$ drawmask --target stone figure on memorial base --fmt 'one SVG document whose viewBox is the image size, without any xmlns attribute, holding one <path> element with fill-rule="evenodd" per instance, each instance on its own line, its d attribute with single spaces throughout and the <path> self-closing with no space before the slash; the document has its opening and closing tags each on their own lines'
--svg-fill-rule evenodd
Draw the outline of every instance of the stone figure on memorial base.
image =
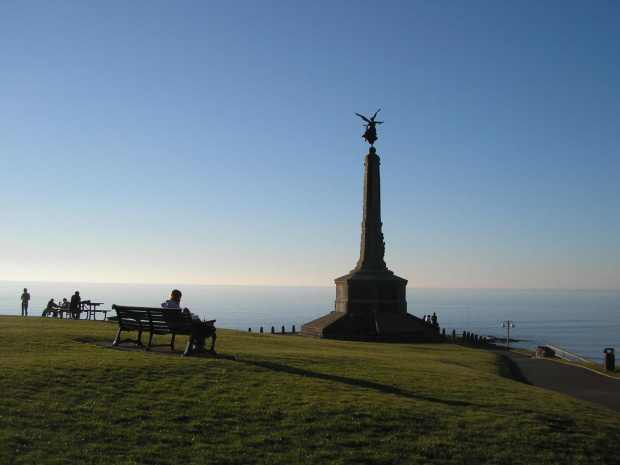
<svg viewBox="0 0 620 465">
<path fill-rule="evenodd" d="M 365 126 L 366 130 L 362 137 L 363 137 L 372 147 L 378 138 L 376 130 L 376 124 L 383 124 L 383 121 L 374 121 L 380 109 L 369 119 L 362 115 L 358 113 L 355 114 L 362 118 L 367 123 Z"/>
</svg>

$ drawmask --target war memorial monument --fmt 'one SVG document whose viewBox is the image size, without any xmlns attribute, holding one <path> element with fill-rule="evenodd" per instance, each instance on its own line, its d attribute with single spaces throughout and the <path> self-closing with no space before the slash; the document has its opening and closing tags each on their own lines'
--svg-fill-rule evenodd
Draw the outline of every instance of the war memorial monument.
<svg viewBox="0 0 620 465">
<path fill-rule="evenodd" d="M 384 342 L 392 341 L 413 342 L 430 342 L 440 340 L 438 327 L 429 324 L 407 312 L 406 290 L 407 280 L 397 276 L 388 269 L 384 259 L 385 245 L 382 229 L 380 191 L 380 159 L 373 145 L 377 139 L 376 126 L 384 122 L 375 120 L 379 110 L 369 119 L 357 113 L 366 123 L 366 131 L 362 137 L 370 144 L 369 152 L 365 159 L 365 169 L 360 257 L 355 268 L 345 275 L 335 279 L 336 287 L 335 311 L 301 326 L 301 335 L 307 337 Z"/>
</svg>

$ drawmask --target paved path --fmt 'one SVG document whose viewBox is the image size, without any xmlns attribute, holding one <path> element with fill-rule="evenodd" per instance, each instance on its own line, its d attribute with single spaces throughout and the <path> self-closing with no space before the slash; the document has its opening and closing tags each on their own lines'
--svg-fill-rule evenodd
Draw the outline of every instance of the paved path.
<svg viewBox="0 0 620 465">
<path fill-rule="evenodd" d="M 534 386 L 562 393 L 579 399 L 585 400 L 620 412 L 620 379 L 608 377 L 578 366 L 547 359 L 535 358 L 519 353 L 497 349 L 490 350 L 495 353 L 508 358 L 516 364 L 524 381 Z"/>
</svg>

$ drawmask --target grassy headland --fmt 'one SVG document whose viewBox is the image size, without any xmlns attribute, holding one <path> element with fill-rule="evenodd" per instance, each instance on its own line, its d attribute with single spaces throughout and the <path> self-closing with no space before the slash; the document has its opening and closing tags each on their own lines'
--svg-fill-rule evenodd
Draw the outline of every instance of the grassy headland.
<svg viewBox="0 0 620 465">
<path fill-rule="evenodd" d="M 474 464 L 537 464 L 618 463 L 617 446 L 620 442 L 620 413 L 513 381 L 509 366 L 490 351 L 463 348 L 455 345 L 371 344 L 307 339 L 299 337 L 218 330 L 218 353 L 236 356 L 236 360 L 172 357 L 104 348 L 98 343 L 113 340 L 117 327 L 114 323 L 2 316 L 0 320 L 0 464 L 56 464 L 77 463 L 102 464 L 308 463 L 393 464 L 409 463 Z M 187 339 L 180 337 L 176 345 L 181 349 Z"/>
</svg>

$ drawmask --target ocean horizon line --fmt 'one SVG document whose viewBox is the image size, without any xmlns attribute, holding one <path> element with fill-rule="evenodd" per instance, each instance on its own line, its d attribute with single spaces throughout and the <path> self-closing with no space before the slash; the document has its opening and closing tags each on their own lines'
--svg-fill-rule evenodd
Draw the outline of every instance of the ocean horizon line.
<svg viewBox="0 0 620 465">
<path fill-rule="evenodd" d="M 50 283 L 83 285 L 88 284 L 121 285 L 144 285 L 181 287 L 186 286 L 227 287 L 278 288 L 328 288 L 333 286 L 331 285 L 283 284 L 221 284 L 187 283 L 151 282 L 126 282 L 104 281 L 76 281 L 32 280 L 0 279 L 0 282 L 9 283 L 21 283 L 20 286 L 29 286 L 23 283 Z M 579 292 L 615 292 L 620 291 L 620 287 L 616 288 L 569 288 L 535 287 L 524 288 L 514 287 L 446 287 L 412 286 L 408 284 L 407 289 L 451 291 L 449 290 L 462 291 L 556 291 Z"/>
</svg>

